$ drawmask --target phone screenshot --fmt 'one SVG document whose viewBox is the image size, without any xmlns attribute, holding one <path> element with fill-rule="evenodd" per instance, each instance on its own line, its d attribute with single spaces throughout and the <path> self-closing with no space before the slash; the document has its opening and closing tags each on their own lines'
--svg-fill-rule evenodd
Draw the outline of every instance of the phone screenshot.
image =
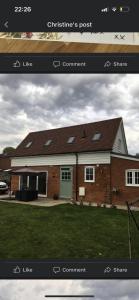
<svg viewBox="0 0 139 300">
<path fill-rule="evenodd" d="M 138 19 L 139 3 L 128 1 L 115 2 L 107 1 L 89 1 L 84 2 L 74 1 L 66 2 L 62 0 L 56 1 L 21 1 L 5 1 L 0 11 L 1 26 L 0 31 L 0 300 L 33 299 L 70 300 L 137 300 L 139 296 L 139 32 Z"/>
<path fill-rule="evenodd" d="M 24 280 L 4 280 L 0 282 L 0 289 L 1 299 L 6 300 L 13 300 L 17 299 L 26 300 L 28 297 L 34 300 L 57 299 L 61 300 L 66 299 L 64 300 L 70 299 L 74 300 L 81 299 L 79 300 L 89 299 L 93 299 L 102 300 L 106 299 L 111 300 L 111 299 L 116 300 L 122 300 L 126 299 L 131 300 L 138 300 L 138 280 L 121 280 L 123 281 L 117 280 L 74 280 L 76 281 L 70 280 L 65 281 L 63 280 L 41 280 L 43 281 L 35 280 L 26 281 Z"/>
</svg>

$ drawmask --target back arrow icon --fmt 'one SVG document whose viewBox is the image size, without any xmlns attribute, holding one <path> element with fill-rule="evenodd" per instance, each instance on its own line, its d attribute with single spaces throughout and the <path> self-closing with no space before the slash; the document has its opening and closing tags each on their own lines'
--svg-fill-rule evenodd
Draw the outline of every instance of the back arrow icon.
<svg viewBox="0 0 139 300">
<path fill-rule="evenodd" d="M 5 27 L 8 28 L 8 22 L 7 20 L 4 24 Z"/>
</svg>

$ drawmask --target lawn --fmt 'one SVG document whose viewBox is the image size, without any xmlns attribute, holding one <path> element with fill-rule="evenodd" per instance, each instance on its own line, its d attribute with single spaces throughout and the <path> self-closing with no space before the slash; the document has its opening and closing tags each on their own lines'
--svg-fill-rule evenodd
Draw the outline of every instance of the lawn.
<svg viewBox="0 0 139 300">
<path fill-rule="evenodd" d="M 114 209 L 88 207 L 84 207 L 67 204 L 51 207 L 37 207 L 26 205 L 6 203 L 0 202 L 0 259 L 14 258 L 18 259 L 22 259 L 71 258 L 128 258 L 128 225 L 127 212 Z M 132 230 L 133 258 L 139 258 L 139 235 L 133 223 L 131 230 Z M 139 212 L 135 212 L 135 216 L 139 224 Z"/>
</svg>

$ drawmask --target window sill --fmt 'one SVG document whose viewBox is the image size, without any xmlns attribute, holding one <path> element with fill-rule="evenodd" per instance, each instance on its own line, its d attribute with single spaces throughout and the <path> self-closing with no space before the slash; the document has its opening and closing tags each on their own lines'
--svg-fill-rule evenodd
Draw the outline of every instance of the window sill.
<svg viewBox="0 0 139 300">
<path fill-rule="evenodd" d="M 89 180 L 91 181 L 88 180 L 83 181 L 89 183 L 94 183 L 96 181 L 92 180 L 94 181 Z"/>
<path fill-rule="evenodd" d="M 126 184 L 127 187 L 139 187 L 139 184 Z"/>
</svg>

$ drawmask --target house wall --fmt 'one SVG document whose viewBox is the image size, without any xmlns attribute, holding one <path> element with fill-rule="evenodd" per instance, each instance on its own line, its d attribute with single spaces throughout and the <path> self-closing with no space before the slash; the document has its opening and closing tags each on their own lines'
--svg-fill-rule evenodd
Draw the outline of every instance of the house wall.
<svg viewBox="0 0 139 300">
<path fill-rule="evenodd" d="M 109 184 L 105 185 L 109 175 L 106 174 L 106 165 L 109 170 L 110 158 L 110 154 L 111 153 L 107 152 L 95 153 L 78 153 L 78 186 L 83 186 L 86 190 L 86 195 L 84 200 L 88 201 L 92 201 L 101 202 L 106 201 L 107 197 L 109 202 Z M 21 168 L 19 167 L 29 166 L 46 171 L 48 171 L 48 179 L 47 196 L 52 199 L 54 194 L 59 194 L 60 188 L 60 166 L 73 166 L 73 184 L 72 188 L 73 192 L 72 199 L 76 199 L 76 154 L 65 154 L 63 155 L 52 155 L 40 156 L 24 157 L 20 157 L 12 158 L 11 165 L 12 163 L 12 168 Z M 87 165 L 91 165 L 95 166 L 96 172 L 96 179 L 95 183 L 84 183 L 84 167 Z M 12 178 L 12 190 L 14 191 L 18 189 L 17 179 Z M 97 167 L 98 163 L 102 167 Z M 101 169 L 99 173 L 99 168 Z"/>
<path fill-rule="evenodd" d="M 114 143 L 113 148 L 113 152 L 125 154 L 128 154 L 126 142 L 124 131 L 123 122 L 121 122 L 121 123 L 118 130 Z M 119 139 L 121 140 L 121 144 L 119 148 Z"/>
<path fill-rule="evenodd" d="M 73 167 L 73 193 L 72 198 L 76 200 L 76 179 L 77 177 L 78 179 L 77 201 L 82 199 L 85 201 L 100 203 L 108 203 L 119 204 L 124 205 L 126 200 L 130 202 L 139 198 L 139 187 L 131 186 L 126 186 L 125 171 L 128 169 L 139 169 L 139 159 L 126 157 L 121 156 L 111 155 L 111 164 L 107 163 L 92 163 L 92 157 L 90 153 L 86 158 L 87 163 L 85 164 L 83 163 L 85 158 L 82 154 L 79 159 L 80 163 L 77 168 L 78 172 L 78 176 L 76 177 L 76 166 L 75 164 L 65 164 Z M 60 165 L 51 165 L 39 166 L 35 165 L 32 167 L 46 171 L 48 171 L 47 197 L 52 199 L 54 194 L 59 194 L 60 190 Z M 84 172 L 85 166 L 95 166 L 95 182 L 84 182 Z M 19 187 L 19 176 L 12 176 L 12 183 L 11 187 L 13 191 L 17 190 Z M 79 195 L 79 187 L 85 187 L 85 197 L 81 198 Z M 95 162 L 100 158 L 96 157 L 97 158 L 93 157 L 93 162 Z M 113 188 L 119 191 L 118 193 L 113 192 Z M 103 156 L 103 162 L 105 161 Z M 107 161 L 109 162 L 109 158 Z"/>
<path fill-rule="evenodd" d="M 12 175 L 11 180 L 11 191 L 16 192 L 14 191 L 19 190 L 19 176 L 15 175 Z"/>
<path fill-rule="evenodd" d="M 7 182 L 9 185 L 10 181 L 10 175 L 7 173 L 3 171 L 11 168 L 11 162 L 9 157 L 2 155 L 0 155 L 0 180 L 3 181 Z"/>
<path fill-rule="evenodd" d="M 76 158 L 75 154 L 61 154 L 59 155 L 54 155 L 36 156 L 20 157 L 16 157 L 11 159 L 11 166 L 14 167 L 34 166 L 38 166 L 67 165 L 75 165 L 76 163 Z M 92 164 L 109 164 L 110 162 L 110 153 L 108 152 L 103 152 L 97 153 L 99 152 L 94 152 L 92 153 L 79 153 L 78 156 L 78 163 L 81 164 Z"/>
<path fill-rule="evenodd" d="M 72 165 L 73 171 L 73 184 L 72 182 L 73 188 L 72 186 L 73 193 L 72 197 L 75 201 L 76 199 L 76 179 L 78 176 L 78 181 L 77 200 L 79 200 L 83 199 L 84 201 L 102 203 L 110 203 L 111 199 L 110 198 L 110 164 L 90 164 L 88 165 L 90 166 L 94 166 L 95 168 L 95 182 L 85 182 L 84 179 L 84 170 L 86 165 L 87 167 L 88 163 L 83 165 L 78 165 L 77 168 L 78 175 L 76 178 L 76 165 Z M 39 170 L 40 169 L 48 172 L 47 198 L 53 198 L 54 193 L 55 194 L 59 194 L 60 190 L 60 166 L 45 166 L 41 167 L 35 166 L 34 167 Z M 19 176 L 12 176 L 11 186 L 11 190 L 15 192 L 19 187 Z M 81 198 L 79 195 L 79 187 L 85 187 L 85 197 Z"/>
<path fill-rule="evenodd" d="M 1 156 L 0 157 L 0 168 L 1 170 L 10 169 L 11 167 L 11 162 L 9 157 L 3 155 Z"/>
<path fill-rule="evenodd" d="M 119 192 L 116 196 L 116 193 L 112 193 L 112 202 L 116 204 L 121 204 L 121 205 L 125 204 L 125 201 L 131 202 L 137 199 L 138 198 L 139 200 L 139 187 L 131 186 L 126 186 L 126 182 L 125 171 L 128 169 L 139 169 L 139 159 L 130 159 L 126 157 L 124 158 L 116 157 L 112 156 L 111 161 L 111 175 L 112 173 L 111 180 L 111 189 L 115 188 L 119 190 Z"/>
<path fill-rule="evenodd" d="M 104 203 L 110 203 L 111 199 L 110 198 L 110 165 L 108 164 L 100 164 L 94 165 L 95 164 L 91 165 L 95 167 L 95 182 L 85 182 L 84 179 L 84 169 L 86 165 L 79 165 L 78 168 L 78 177 L 79 187 L 85 187 L 85 197 L 83 197 L 83 198 L 78 195 L 78 200 L 84 199 L 85 201 L 99 203 L 99 204 Z"/>
</svg>

